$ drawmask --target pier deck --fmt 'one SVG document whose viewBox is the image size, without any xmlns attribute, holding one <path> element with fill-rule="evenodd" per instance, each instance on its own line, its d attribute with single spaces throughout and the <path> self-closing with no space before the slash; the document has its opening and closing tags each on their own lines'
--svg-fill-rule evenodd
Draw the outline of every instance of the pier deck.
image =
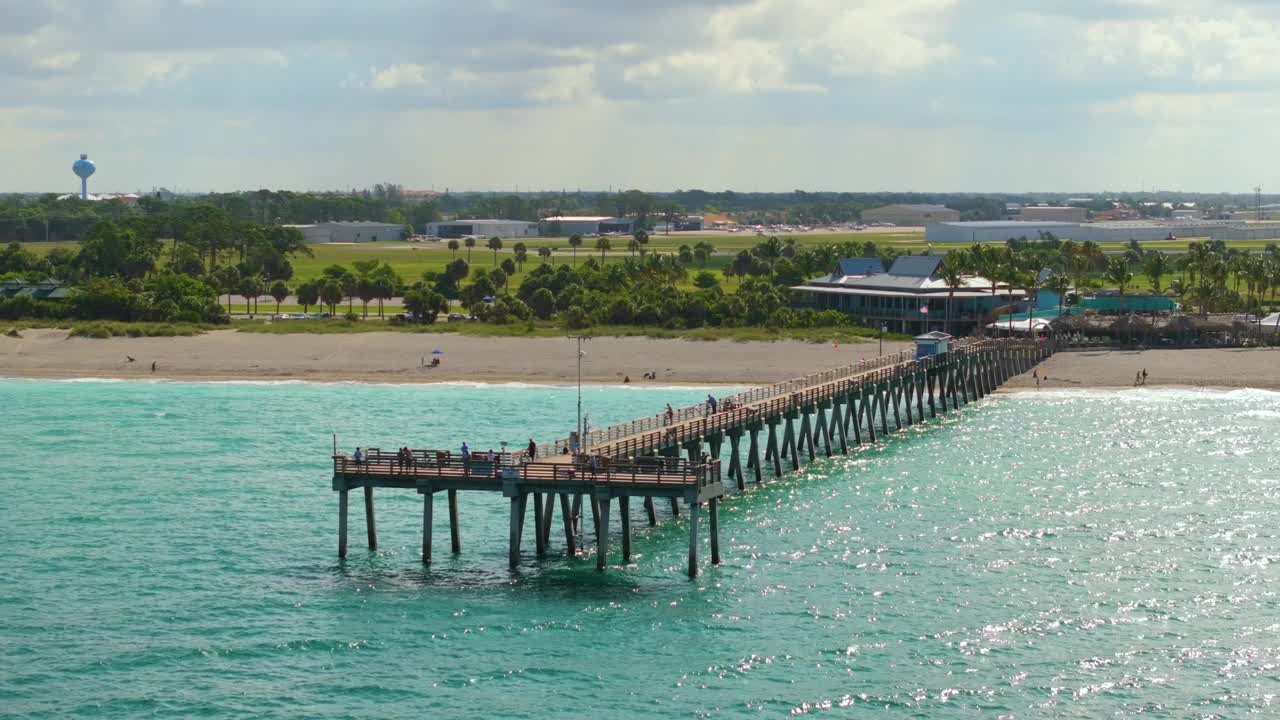
<svg viewBox="0 0 1280 720">
<path fill-rule="evenodd" d="M 415 449 L 405 458 L 370 447 L 362 462 L 340 452 L 334 455 L 333 489 L 339 493 L 339 555 L 347 554 L 347 491 L 363 487 L 370 548 L 376 548 L 373 488 L 413 489 L 424 496 L 423 562 L 430 564 L 434 493 L 444 490 L 448 495 L 452 550 L 460 552 L 457 491 L 500 492 L 511 501 L 509 552 L 512 567 L 519 563 L 528 499 L 532 496 L 537 555 L 542 557 L 549 547 L 555 502 L 558 496 L 568 555 L 581 549 L 584 500 L 592 513 L 599 569 L 606 567 L 612 502 L 618 500 L 624 562 L 631 561 L 630 498 L 642 498 L 649 524 L 656 524 L 655 497 L 667 500 L 675 516 L 683 499 L 689 524 L 689 575 L 698 575 L 699 516 L 703 507 L 709 512 L 712 564 L 719 563 L 718 504 L 727 491 L 721 475 L 721 456 L 727 448 L 726 478 L 741 492 L 749 474 L 756 484 L 764 481 L 766 467 L 774 478 L 822 455 L 845 454 L 860 445 L 986 396 L 1011 375 L 1025 372 L 1056 349 L 1051 342 L 993 340 L 954 345 L 947 353 L 918 359 L 900 354 L 755 389 L 721 401 L 716 412 L 701 404 L 588 432 L 582 450 L 572 454 L 568 438 L 551 443 L 533 458 L 523 451 L 465 457 L 445 450 Z"/>
</svg>

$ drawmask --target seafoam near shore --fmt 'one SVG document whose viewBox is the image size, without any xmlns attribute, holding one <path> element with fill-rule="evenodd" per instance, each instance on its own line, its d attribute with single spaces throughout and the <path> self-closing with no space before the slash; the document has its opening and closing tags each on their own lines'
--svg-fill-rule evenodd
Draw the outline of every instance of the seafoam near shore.
<svg viewBox="0 0 1280 720">
<path fill-rule="evenodd" d="M 0 338 L 0 375 L 14 377 L 173 378 L 187 380 L 287 380 L 387 382 L 520 382 L 559 384 L 577 381 L 576 343 L 565 338 L 503 338 L 385 332 L 325 335 L 272 335 L 220 330 L 193 337 L 82 339 L 58 330 L 25 330 L 22 338 Z M 829 344 L 794 341 L 757 342 L 664 340 L 635 337 L 600 337 L 585 343 L 581 378 L 588 383 L 621 383 L 628 375 L 633 383 L 664 385 L 699 384 L 767 384 L 877 357 L 879 343 Z M 886 355 L 909 346 L 901 343 L 884 343 Z M 442 360 L 440 368 L 421 367 L 435 356 Z M 645 372 L 656 372 L 656 381 L 643 380 Z"/>
</svg>

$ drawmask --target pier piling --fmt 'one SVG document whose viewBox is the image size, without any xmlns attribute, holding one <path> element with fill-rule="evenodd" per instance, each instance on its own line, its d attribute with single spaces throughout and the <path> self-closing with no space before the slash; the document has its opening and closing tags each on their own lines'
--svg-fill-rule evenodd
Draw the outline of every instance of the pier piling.
<svg viewBox="0 0 1280 720">
<path fill-rule="evenodd" d="M 377 550 L 377 539 L 373 495 L 373 487 L 366 485 L 364 488 L 364 497 L 366 525 L 368 546 L 370 550 Z"/>
</svg>

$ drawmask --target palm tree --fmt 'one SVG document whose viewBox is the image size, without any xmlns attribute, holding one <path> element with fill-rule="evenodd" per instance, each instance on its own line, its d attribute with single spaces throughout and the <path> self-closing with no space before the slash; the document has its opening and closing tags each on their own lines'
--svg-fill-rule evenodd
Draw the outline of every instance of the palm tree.
<svg viewBox="0 0 1280 720">
<path fill-rule="evenodd" d="M 342 291 L 349 301 L 349 313 L 354 313 L 354 298 L 358 292 L 359 288 L 359 277 L 347 271 L 339 280 L 341 285 Z"/>
<path fill-rule="evenodd" d="M 544 263 L 548 262 L 552 255 L 552 248 L 549 246 L 540 246 L 537 250 L 539 257 L 543 258 Z"/>
<path fill-rule="evenodd" d="M 501 238 L 496 236 L 489 238 L 486 246 L 493 251 L 493 264 L 497 266 L 497 253 L 503 246 L 503 242 Z"/>
<path fill-rule="evenodd" d="M 244 297 L 246 304 L 246 315 L 251 314 L 250 305 L 251 300 L 256 304 L 257 297 L 263 292 L 263 283 L 260 277 L 253 275 L 248 275 L 240 278 L 239 289 L 240 294 Z"/>
<path fill-rule="evenodd" d="M 605 252 L 611 249 L 611 244 L 608 237 L 602 236 L 595 241 L 595 248 L 599 250 L 601 255 L 601 264 L 605 264 Z"/>
<path fill-rule="evenodd" d="M 953 303 L 955 290 L 963 285 L 963 267 L 960 253 L 947 253 L 939 265 L 937 273 L 939 278 L 945 283 L 948 289 L 948 298 L 946 315 L 944 325 L 944 331 L 950 334 L 950 324 L 953 313 Z"/>
<path fill-rule="evenodd" d="M 1128 259 L 1125 255 L 1108 257 L 1106 269 L 1104 270 L 1103 277 L 1107 282 L 1115 283 L 1118 287 L 1120 296 L 1124 295 L 1125 288 L 1133 278 L 1133 274 L 1130 272 Z"/>
<path fill-rule="evenodd" d="M 456 253 L 460 246 L 459 242 L 455 238 L 448 241 L 447 245 L 452 254 L 451 258 L 452 257 L 456 258 Z"/>
<path fill-rule="evenodd" d="M 628 241 L 627 249 L 631 252 L 633 258 L 640 247 L 639 242 L 633 238 Z"/>
<path fill-rule="evenodd" d="M 475 247 L 476 243 L 476 239 L 473 237 L 466 237 L 464 240 L 464 244 L 468 251 L 467 256 L 467 260 L 469 266 L 471 263 L 471 250 Z"/>
<path fill-rule="evenodd" d="M 633 238 L 639 249 L 640 254 L 643 256 L 650 238 L 646 230 L 641 229 L 635 231 L 633 234 Z"/>
<path fill-rule="evenodd" d="M 715 251 L 715 247 L 706 241 L 698 241 L 693 248 L 694 257 L 698 260 L 701 267 L 705 267 L 706 262 Z"/>
<path fill-rule="evenodd" d="M 285 283 L 280 280 L 276 280 L 269 289 L 269 293 L 276 302 L 276 314 L 278 315 L 280 311 L 280 305 L 289 294 L 289 290 Z"/>
<path fill-rule="evenodd" d="M 329 312 L 331 316 L 335 313 L 335 306 L 339 303 L 343 296 L 343 290 L 340 284 L 336 280 L 330 279 L 324 281 L 319 288 L 319 297 L 329 308 Z"/>
<path fill-rule="evenodd" d="M 1169 257 L 1160 251 L 1153 250 L 1146 253 L 1143 265 L 1144 272 L 1151 281 L 1155 294 L 1161 294 L 1161 280 L 1164 275 L 1168 274 L 1170 267 Z"/>
<path fill-rule="evenodd" d="M 677 256 L 680 262 L 686 264 L 693 262 L 693 252 L 689 245 L 683 244 L 678 247 Z"/>
<path fill-rule="evenodd" d="M 573 263 L 576 268 L 576 251 L 582 244 L 582 235 L 574 233 L 568 238 L 568 242 L 573 251 Z"/>
<path fill-rule="evenodd" d="M 304 313 L 309 312 L 310 305 L 314 305 L 319 302 L 320 284 L 318 281 L 307 281 L 299 285 L 296 291 L 297 295 L 297 301 L 304 307 Z"/>
<path fill-rule="evenodd" d="M 367 319 L 369 302 L 376 298 L 376 292 L 374 286 L 374 282 L 371 276 L 364 275 L 359 277 L 356 287 L 356 293 L 362 301 L 363 309 L 363 317 Z"/>
<path fill-rule="evenodd" d="M 522 242 L 517 242 L 513 247 L 513 251 L 515 263 L 522 269 L 523 265 L 527 260 L 527 246 Z"/>
<path fill-rule="evenodd" d="M 1058 297 L 1058 306 L 1060 317 L 1065 304 L 1066 296 L 1072 285 L 1072 281 L 1070 277 L 1062 273 L 1053 273 L 1044 281 L 1043 286 L 1046 289 L 1054 292 Z"/>
</svg>

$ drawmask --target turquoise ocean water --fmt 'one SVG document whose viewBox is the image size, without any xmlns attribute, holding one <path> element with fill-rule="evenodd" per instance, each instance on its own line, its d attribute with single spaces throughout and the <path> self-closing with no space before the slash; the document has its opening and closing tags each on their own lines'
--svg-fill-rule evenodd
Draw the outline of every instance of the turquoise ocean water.
<svg viewBox="0 0 1280 720">
<path fill-rule="evenodd" d="M 363 514 L 353 511 L 351 558 L 336 560 L 336 498 L 329 485 L 331 432 L 343 443 L 432 446 L 468 439 L 474 448 L 560 436 L 572 422 L 572 388 L 22 381 L 0 380 L 0 402 L 9 425 L 0 441 L 5 468 L 0 484 L 0 717 L 614 717 L 867 716 L 953 718 L 1275 717 L 1280 689 L 1279 494 L 1275 440 L 1280 434 L 1280 395 L 1257 391 L 1222 393 L 1154 390 L 1023 395 L 990 399 L 849 457 L 820 463 L 727 501 L 720 516 L 725 562 L 691 583 L 683 574 L 687 537 L 680 522 L 640 528 L 634 565 L 596 573 L 592 557 L 525 562 L 515 573 L 507 569 L 503 499 L 461 495 L 463 554 L 452 558 L 438 507 L 435 565 L 419 564 L 420 498 L 402 490 L 378 494 L 380 551 L 363 548 Z M 588 387 L 585 400 L 596 425 L 698 400 L 704 390 Z"/>
</svg>

